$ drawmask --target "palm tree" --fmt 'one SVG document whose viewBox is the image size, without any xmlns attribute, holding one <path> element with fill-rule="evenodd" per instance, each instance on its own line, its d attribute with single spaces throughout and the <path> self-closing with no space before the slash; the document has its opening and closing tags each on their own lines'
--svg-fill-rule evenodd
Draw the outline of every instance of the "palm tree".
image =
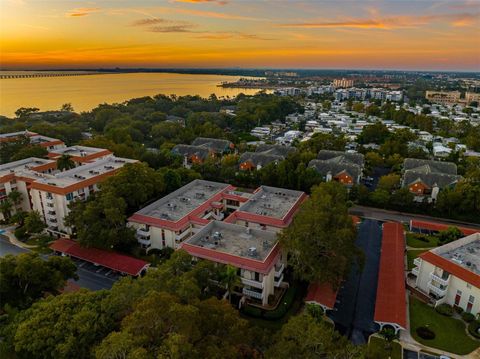
<svg viewBox="0 0 480 359">
<path fill-rule="evenodd" d="M 15 206 L 21 203 L 23 198 L 23 197 L 22 193 L 16 190 L 12 190 L 8 195 L 8 198 Z"/>
<path fill-rule="evenodd" d="M 75 167 L 75 164 L 70 155 L 64 154 L 59 158 L 57 160 L 57 169 L 59 169 L 61 171 L 67 170 L 71 169 Z"/>
<path fill-rule="evenodd" d="M 241 285 L 241 281 L 238 275 L 237 274 L 237 268 L 234 267 L 230 265 L 227 265 L 222 277 L 222 283 L 224 284 L 228 294 L 229 303 L 231 303 L 231 294 L 236 286 L 237 286 Z"/>
<path fill-rule="evenodd" d="M 8 198 L 0 202 L 0 212 L 2 213 L 5 220 L 8 220 L 10 217 L 11 215 L 12 203 Z"/>
</svg>

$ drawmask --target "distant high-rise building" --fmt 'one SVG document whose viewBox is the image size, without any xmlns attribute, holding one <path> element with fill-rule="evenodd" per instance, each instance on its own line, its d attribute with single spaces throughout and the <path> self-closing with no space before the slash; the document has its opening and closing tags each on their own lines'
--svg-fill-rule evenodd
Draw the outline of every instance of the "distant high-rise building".
<svg viewBox="0 0 480 359">
<path fill-rule="evenodd" d="M 460 98 L 461 93 L 458 91 L 426 91 L 426 93 L 425 98 L 430 101 L 434 103 L 437 103 L 443 105 L 450 105 L 462 102 Z"/>
<path fill-rule="evenodd" d="M 347 79 L 343 78 L 341 79 L 334 79 L 333 84 L 334 87 L 337 88 L 346 88 L 353 87 L 354 83 L 354 80 L 352 79 Z"/>
</svg>

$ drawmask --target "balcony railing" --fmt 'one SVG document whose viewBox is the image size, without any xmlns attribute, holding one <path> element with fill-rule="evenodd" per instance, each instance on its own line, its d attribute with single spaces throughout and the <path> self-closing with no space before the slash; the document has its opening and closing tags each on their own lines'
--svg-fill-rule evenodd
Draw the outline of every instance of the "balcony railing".
<svg viewBox="0 0 480 359">
<path fill-rule="evenodd" d="M 138 229 L 137 229 L 136 233 L 138 237 L 147 238 L 151 237 L 150 236 L 150 234 L 149 230 L 143 229 L 144 228 L 140 228 Z"/>
<path fill-rule="evenodd" d="M 191 233 L 190 229 L 188 229 L 183 232 L 175 236 L 176 241 L 181 241 L 190 235 Z"/>
<path fill-rule="evenodd" d="M 419 272 L 419 268 L 418 267 L 414 267 L 411 272 L 413 275 L 418 276 Z"/>
<path fill-rule="evenodd" d="M 274 280 L 274 285 L 275 287 L 279 287 L 283 281 L 284 275 L 283 277 L 283 273 L 278 280 Z"/>
<path fill-rule="evenodd" d="M 446 277 L 448 278 L 443 278 L 438 276 L 432 272 L 431 274 L 430 272 L 430 278 L 434 281 L 440 284 L 445 286 L 449 284 L 449 282 L 450 276 Z"/>
<path fill-rule="evenodd" d="M 446 295 L 447 291 L 447 289 L 442 289 L 434 285 L 430 282 L 427 285 L 427 287 L 430 291 L 434 293 L 440 297 L 442 297 Z"/>
<path fill-rule="evenodd" d="M 242 276 L 241 280 L 243 284 L 257 288 L 262 289 L 263 289 L 263 282 L 261 282 L 244 278 Z"/>
<path fill-rule="evenodd" d="M 143 245 L 148 246 L 152 245 L 151 244 L 151 240 L 149 239 L 142 239 L 138 238 L 138 242 Z"/>
<path fill-rule="evenodd" d="M 247 296 L 258 299 L 262 300 L 262 293 L 261 293 L 251 290 L 244 288 L 243 287 L 242 293 Z"/>
<path fill-rule="evenodd" d="M 413 263 L 414 263 L 415 266 L 420 267 L 422 260 L 423 259 L 416 257 L 418 258 L 415 258 Z"/>
<path fill-rule="evenodd" d="M 284 263 L 283 263 L 279 266 L 275 266 L 275 277 L 279 277 L 283 272 L 284 268 Z"/>
</svg>

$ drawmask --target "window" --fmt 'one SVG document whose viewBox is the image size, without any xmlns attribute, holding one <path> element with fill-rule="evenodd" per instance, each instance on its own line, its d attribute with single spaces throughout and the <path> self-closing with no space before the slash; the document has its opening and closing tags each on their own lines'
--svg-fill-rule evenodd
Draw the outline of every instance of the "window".
<svg viewBox="0 0 480 359">
<path fill-rule="evenodd" d="M 462 292 L 459 290 L 457 290 L 455 298 L 455 306 L 459 306 L 461 299 Z"/>
<path fill-rule="evenodd" d="M 69 201 L 73 200 L 73 193 L 68 193 L 66 196 L 67 201 Z"/>
<path fill-rule="evenodd" d="M 260 281 L 260 274 L 257 272 L 255 272 L 255 281 Z"/>
</svg>

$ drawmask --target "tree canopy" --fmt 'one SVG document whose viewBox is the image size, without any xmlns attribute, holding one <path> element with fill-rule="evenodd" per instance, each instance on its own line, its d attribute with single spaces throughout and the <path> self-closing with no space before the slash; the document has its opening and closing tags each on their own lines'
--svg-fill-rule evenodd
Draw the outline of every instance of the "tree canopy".
<svg viewBox="0 0 480 359">
<path fill-rule="evenodd" d="M 289 264 L 293 269 L 294 273 L 302 279 L 309 281 L 329 282 L 334 286 L 338 286 L 345 276 L 358 253 L 354 243 L 356 236 L 356 232 L 352 220 L 348 214 L 346 202 L 347 192 L 341 184 L 334 182 L 327 182 L 313 188 L 311 196 L 303 205 L 290 226 L 280 233 L 279 239 L 283 249 L 287 252 Z"/>
</svg>

